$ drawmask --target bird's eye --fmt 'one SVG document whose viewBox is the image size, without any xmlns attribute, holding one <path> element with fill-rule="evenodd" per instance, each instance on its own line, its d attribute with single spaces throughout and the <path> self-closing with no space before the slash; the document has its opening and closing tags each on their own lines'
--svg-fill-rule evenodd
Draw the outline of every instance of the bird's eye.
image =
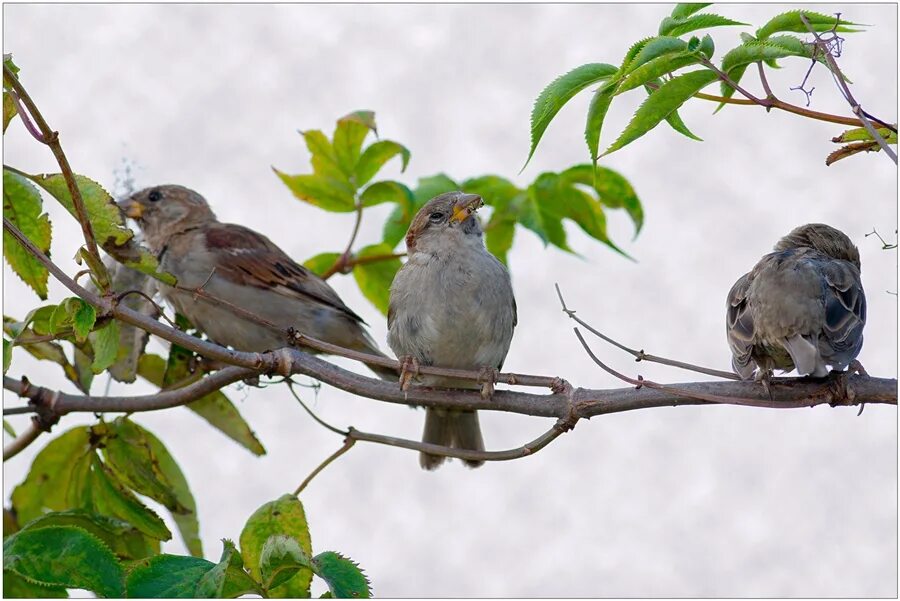
<svg viewBox="0 0 900 601">
<path fill-rule="evenodd" d="M 149 201 L 153 202 L 157 202 L 161 200 L 162 196 L 161 192 L 157 190 L 154 190 L 149 193 L 148 197 Z"/>
<path fill-rule="evenodd" d="M 445 214 L 441 212 L 434 212 L 430 214 L 429 218 L 431 222 L 439 222 L 444 218 Z"/>
</svg>

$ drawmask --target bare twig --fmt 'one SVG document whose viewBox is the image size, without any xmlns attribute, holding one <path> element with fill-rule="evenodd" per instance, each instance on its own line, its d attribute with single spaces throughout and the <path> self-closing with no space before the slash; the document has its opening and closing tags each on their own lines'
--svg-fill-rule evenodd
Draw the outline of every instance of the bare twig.
<svg viewBox="0 0 900 601">
<path fill-rule="evenodd" d="M 883 237 L 882 237 L 873 226 L 873 231 L 865 234 L 865 238 L 871 235 L 875 235 L 879 240 L 882 244 L 882 250 L 890 250 L 898 248 L 897 242 L 892 244 L 885 241 Z"/>
<path fill-rule="evenodd" d="M 36 417 L 32 419 L 30 426 L 3 449 L 3 461 L 10 459 L 26 448 L 40 436 L 45 430 L 40 427 Z"/>
<path fill-rule="evenodd" d="M 568 309 L 558 284 L 554 284 L 564 313 L 569 317 L 603 340 L 634 356 L 637 362 L 644 361 L 654 362 L 717 377 L 733 380 L 740 380 L 739 376 L 733 373 L 695 365 L 648 354 L 643 351 L 637 351 L 626 346 L 606 336 L 575 315 L 576 311 Z"/>
<path fill-rule="evenodd" d="M 67 185 L 73 204 L 88 250 L 97 262 L 102 266 L 102 262 L 87 211 L 80 191 L 75 180 L 74 175 L 59 141 L 58 132 L 52 130 L 12 70 L 4 63 L 4 78 L 27 109 L 40 131 L 43 138 L 42 142 L 49 147 L 57 161 Z"/>
<path fill-rule="evenodd" d="M 344 251 L 330 268 L 321 276 L 323 280 L 327 280 L 333 275 L 338 272 L 343 272 L 347 265 L 349 258 L 351 255 L 352 247 L 358 234 L 360 227 L 364 208 L 361 200 L 357 198 L 356 203 L 356 217 L 353 229 L 347 245 Z"/>
<path fill-rule="evenodd" d="M 757 63 L 759 75 L 761 83 L 766 94 L 766 98 L 770 101 L 776 99 L 769 85 L 767 78 L 765 74 L 764 65 L 762 61 Z M 766 109 L 771 110 L 771 106 Z"/>
<path fill-rule="evenodd" d="M 812 26 L 806 16 L 801 12 L 799 16 L 801 20 L 814 37 L 816 46 L 824 56 L 843 96 L 850 106 L 852 111 L 859 119 L 870 135 L 874 139 L 889 158 L 896 164 L 898 163 L 897 155 L 872 124 L 867 115 L 853 96 L 831 51 L 824 40 Z M 879 120 L 880 125 L 889 127 L 889 125 Z"/>
<path fill-rule="evenodd" d="M 327 458 L 316 468 L 308 476 L 297 488 L 294 492 L 294 496 L 299 496 L 313 478 L 339 457 L 348 451 L 354 446 L 356 440 L 348 437 L 341 448 Z"/>
</svg>

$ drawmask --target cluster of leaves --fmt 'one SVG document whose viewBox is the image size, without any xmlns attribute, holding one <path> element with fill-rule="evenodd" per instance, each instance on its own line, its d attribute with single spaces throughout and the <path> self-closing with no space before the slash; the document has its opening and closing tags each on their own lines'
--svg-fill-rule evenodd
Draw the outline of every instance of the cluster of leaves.
<svg viewBox="0 0 900 601">
<path fill-rule="evenodd" d="M 720 81 L 721 96 L 703 98 L 719 102 L 718 111 L 737 91 L 731 84 L 739 85 L 748 68 L 756 63 L 773 68 L 779 68 L 778 60 L 789 57 L 812 59 L 827 66 L 824 56 L 816 52 L 814 44 L 808 43 L 793 33 L 807 33 L 808 29 L 801 19 L 802 14 L 817 32 L 856 32 L 855 24 L 830 16 L 804 10 L 795 10 L 775 16 L 753 34 L 740 33 L 741 44 L 725 53 L 718 68 L 711 62 L 715 51 L 715 45 L 711 35 L 684 37 L 690 33 L 715 27 L 748 25 L 716 14 L 701 12 L 709 3 L 690 3 L 677 5 L 660 24 L 657 35 L 640 40 L 629 48 L 620 64 L 592 63 L 579 66 L 551 82 L 536 99 L 531 118 L 531 145 L 528 160 L 533 156 L 545 131 L 560 109 L 579 92 L 591 86 L 598 86 L 589 105 L 584 134 L 592 162 L 621 149 L 649 132 L 665 120 L 677 132 L 695 140 L 701 140 L 686 127 L 677 110 L 713 82 Z M 623 93 L 640 88 L 648 95 L 619 136 L 600 154 L 600 135 L 612 101 Z M 852 148 L 850 153 L 878 149 L 867 133 L 844 132 L 855 140 L 865 140 L 864 145 Z M 890 143 L 896 144 L 896 133 L 892 132 Z"/>
<path fill-rule="evenodd" d="M 250 592 L 264 597 L 309 597 L 313 573 L 324 579 L 334 597 L 370 597 L 369 581 L 355 563 L 331 551 L 312 556 L 310 533 L 301 501 L 289 494 L 261 506 L 246 522 L 240 536 L 240 551 L 227 539 L 218 564 L 203 559 L 195 504 L 181 469 L 156 436 L 127 418 L 121 417 L 109 423 L 103 421 L 91 427 L 78 427 L 63 433 L 38 454 L 25 481 L 12 491 L 12 508 L 4 512 L 3 592 L 5 597 L 67 597 L 67 589 L 86 589 L 104 597 L 233 598 Z M 160 554 L 160 542 L 173 538 L 162 519 L 139 499 L 138 494 L 153 499 L 170 511 L 191 556 Z"/>
<path fill-rule="evenodd" d="M 345 266 L 352 267 L 352 274 L 364 295 L 383 313 L 387 313 L 389 286 L 400 265 L 401 243 L 416 212 L 431 198 L 445 192 L 459 190 L 480 195 L 492 211 L 484 226 L 486 246 L 505 264 L 518 224 L 535 233 L 544 242 L 571 253 L 563 223 L 568 218 L 593 238 L 624 254 L 611 240 L 607 232 L 605 210 L 624 209 L 633 221 L 636 236 L 643 224 L 643 211 L 639 198 L 626 178 L 611 169 L 599 168 L 593 173 L 589 165 L 578 165 L 559 173 L 548 172 L 540 174 L 533 183 L 523 188 L 498 175 L 484 175 L 457 181 L 442 173 L 420 178 L 414 188 L 395 180 L 371 181 L 389 160 L 398 156 L 402 162 L 401 170 L 405 171 L 412 153 L 396 141 L 378 139 L 364 147 L 368 134 L 378 135 L 372 111 L 357 111 L 338 120 L 331 139 L 318 129 L 301 132 L 311 156 L 312 174 L 289 175 L 275 168 L 277 175 L 297 198 L 330 212 L 358 212 L 360 219 L 366 208 L 386 203 L 396 205 L 384 225 L 381 240 L 365 245 L 349 257 L 338 251 L 323 252 L 308 259 L 304 264 L 319 275 L 329 275 Z"/>
</svg>

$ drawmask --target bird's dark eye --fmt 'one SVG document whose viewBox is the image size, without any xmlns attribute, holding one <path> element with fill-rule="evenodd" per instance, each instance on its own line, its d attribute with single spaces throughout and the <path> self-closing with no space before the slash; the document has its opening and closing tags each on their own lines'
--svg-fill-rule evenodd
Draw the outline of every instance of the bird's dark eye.
<svg viewBox="0 0 900 601">
<path fill-rule="evenodd" d="M 162 195 L 160 191 L 156 190 L 154 190 L 150 192 L 148 196 L 148 200 L 152 202 L 157 202 L 162 199 Z"/>
<path fill-rule="evenodd" d="M 444 218 L 445 214 L 441 212 L 434 212 L 430 214 L 429 218 L 431 222 L 439 222 Z"/>
</svg>

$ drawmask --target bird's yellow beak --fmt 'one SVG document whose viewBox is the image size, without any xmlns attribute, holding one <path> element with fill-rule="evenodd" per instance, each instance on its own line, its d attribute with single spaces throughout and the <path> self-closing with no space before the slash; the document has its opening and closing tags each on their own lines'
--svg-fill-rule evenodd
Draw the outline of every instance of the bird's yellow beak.
<svg viewBox="0 0 900 601">
<path fill-rule="evenodd" d="M 460 196 L 454 205 L 452 210 L 452 214 L 450 220 L 453 223 L 460 223 L 474 213 L 484 204 L 483 200 L 480 196 L 472 194 L 465 194 Z"/>
<path fill-rule="evenodd" d="M 133 219 L 141 219 L 143 212 L 143 205 L 135 201 L 130 198 L 126 198 L 118 203 L 119 207 L 124 211 L 126 216 Z"/>
</svg>

